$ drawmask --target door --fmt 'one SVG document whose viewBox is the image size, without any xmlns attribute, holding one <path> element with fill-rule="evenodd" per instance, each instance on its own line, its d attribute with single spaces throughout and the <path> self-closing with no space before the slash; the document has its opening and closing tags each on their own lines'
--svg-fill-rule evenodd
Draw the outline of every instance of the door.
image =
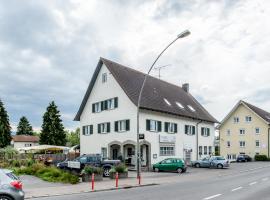
<svg viewBox="0 0 270 200">
<path fill-rule="evenodd" d="M 203 158 L 201 164 L 202 167 L 210 167 L 210 163 L 208 158 Z"/>
<path fill-rule="evenodd" d="M 118 156 L 118 149 L 113 149 L 113 153 L 112 151 L 113 155 L 112 158 L 113 156 L 113 160 L 117 160 Z"/>
<path fill-rule="evenodd" d="M 187 151 L 185 151 L 185 161 L 189 166 L 191 162 L 191 151 L 189 150 Z"/>
<path fill-rule="evenodd" d="M 167 159 L 163 161 L 162 161 L 160 166 L 160 170 L 165 171 L 172 171 L 173 170 L 173 166 L 172 159 Z"/>
</svg>

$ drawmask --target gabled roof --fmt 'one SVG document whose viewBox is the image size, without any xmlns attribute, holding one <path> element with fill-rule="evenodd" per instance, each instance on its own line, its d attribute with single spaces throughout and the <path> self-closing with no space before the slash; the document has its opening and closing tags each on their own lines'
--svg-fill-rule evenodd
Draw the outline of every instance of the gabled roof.
<svg viewBox="0 0 270 200">
<path fill-rule="evenodd" d="M 14 135 L 16 136 L 12 136 L 12 140 L 15 142 L 39 142 L 39 138 L 38 136 L 22 135 Z"/>
<path fill-rule="evenodd" d="M 214 123 L 218 122 L 214 117 L 210 115 L 196 99 L 189 93 L 185 91 L 180 87 L 156 78 L 151 76 L 150 75 L 147 79 L 142 95 L 140 108 L 149 110 L 171 114 Z M 79 110 L 74 120 L 80 121 L 80 116 L 89 97 L 92 89 L 96 80 L 98 74 L 103 63 L 108 69 L 114 77 L 123 90 L 136 107 L 137 103 L 140 89 L 142 85 L 145 74 L 130 68 L 104 58 L 100 58 L 99 62 L 85 95 Z M 184 108 L 180 108 L 177 104 L 177 102 L 184 106 Z M 188 106 L 193 107 L 195 111 L 192 111 Z"/>
<path fill-rule="evenodd" d="M 259 117 L 263 120 L 268 124 L 270 124 L 270 113 L 264 110 L 253 105 L 242 100 L 240 100 L 233 108 L 229 113 L 222 121 L 220 125 L 217 127 L 219 128 L 223 125 L 232 114 L 233 113 L 234 113 L 237 108 L 241 105 L 245 106 L 247 108 L 253 112 Z"/>
</svg>

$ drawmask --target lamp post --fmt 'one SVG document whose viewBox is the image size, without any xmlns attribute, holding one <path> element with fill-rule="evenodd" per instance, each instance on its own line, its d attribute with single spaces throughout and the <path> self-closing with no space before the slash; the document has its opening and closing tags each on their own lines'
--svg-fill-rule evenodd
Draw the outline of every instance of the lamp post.
<svg viewBox="0 0 270 200">
<path fill-rule="evenodd" d="M 177 36 L 175 39 L 164 48 L 154 61 L 150 68 L 149 69 L 147 74 L 145 74 L 144 78 L 140 91 L 137 104 L 137 178 L 141 177 L 140 176 L 140 171 L 141 167 L 140 162 L 140 152 L 139 135 L 139 127 L 140 129 L 139 122 L 139 112 L 141 100 L 142 93 L 146 82 L 147 78 L 155 64 L 161 56 L 172 44 L 178 40 L 178 39 L 183 38 L 191 34 L 189 30 L 186 30 L 184 31 L 178 35 Z"/>
</svg>

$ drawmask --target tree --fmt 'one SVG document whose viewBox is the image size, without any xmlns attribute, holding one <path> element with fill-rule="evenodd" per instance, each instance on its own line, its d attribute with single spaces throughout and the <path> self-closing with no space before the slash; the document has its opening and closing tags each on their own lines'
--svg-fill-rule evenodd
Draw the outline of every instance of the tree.
<svg viewBox="0 0 270 200">
<path fill-rule="evenodd" d="M 9 118 L 7 112 L 4 107 L 4 105 L 0 99 L 0 148 L 3 148 L 9 145 L 10 145 L 11 139 L 12 139 L 11 134 L 11 127 L 9 123 Z"/>
<path fill-rule="evenodd" d="M 32 127 L 29 122 L 27 118 L 24 116 L 20 118 L 20 121 L 17 127 L 17 131 L 16 134 L 19 135 L 33 135 L 33 131 Z"/>
<path fill-rule="evenodd" d="M 43 116 L 43 120 L 42 129 L 40 135 L 40 139 L 39 143 L 42 144 L 55 145 L 62 146 L 66 145 L 67 139 L 66 141 L 66 136 L 62 122 L 60 113 L 57 108 L 57 107 L 54 102 L 55 101 L 52 101 L 47 108 L 47 109 Z"/>
<path fill-rule="evenodd" d="M 80 129 L 78 128 L 74 131 L 70 131 L 72 132 L 66 131 L 67 138 L 67 142 L 68 146 L 74 146 L 80 144 Z"/>
</svg>

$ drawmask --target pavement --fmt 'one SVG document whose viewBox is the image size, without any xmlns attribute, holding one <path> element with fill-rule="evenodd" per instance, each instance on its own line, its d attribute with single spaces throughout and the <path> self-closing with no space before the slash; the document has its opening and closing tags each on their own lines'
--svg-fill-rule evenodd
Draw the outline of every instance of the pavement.
<svg viewBox="0 0 270 200">
<path fill-rule="evenodd" d="M 255 198 L 258 200 L 270 199 L 270 162 L 253 162 L 251 163 L 232 163 L 229 169 L 188 168 L 188 172 L 180 175 L 176 173 L 161 173 L 147 172 L 142 174 L 142 186 L 138 187 L 138 184 L 135 172 L 129 172 L 130 178 L 119 180 L 119 189 L 115 190 L 115 184 L 114 180 L 106 179 L 101 182 L 96 182 L 95 186 L 95 190 L 100 192 L 91 192 L 91 187 L 89 183 L 82 183 L 75 185 L 49 183 L 38 180 L 27 181 L 29 177 L 27 176 L 22 177 L 26 194 L 26 198 L 30 199 L 53 200 L 68 200 L 81 198 L 86 199 L 126 200 L 131 199 L 146 199 L 167 200 L 174 199 L 197 200 L 208 200 L 212 199 L 223 200 L 250 200 Z M 148 187 L 141 187 L 143 186 L 150 186 Z"/>
</svg>

